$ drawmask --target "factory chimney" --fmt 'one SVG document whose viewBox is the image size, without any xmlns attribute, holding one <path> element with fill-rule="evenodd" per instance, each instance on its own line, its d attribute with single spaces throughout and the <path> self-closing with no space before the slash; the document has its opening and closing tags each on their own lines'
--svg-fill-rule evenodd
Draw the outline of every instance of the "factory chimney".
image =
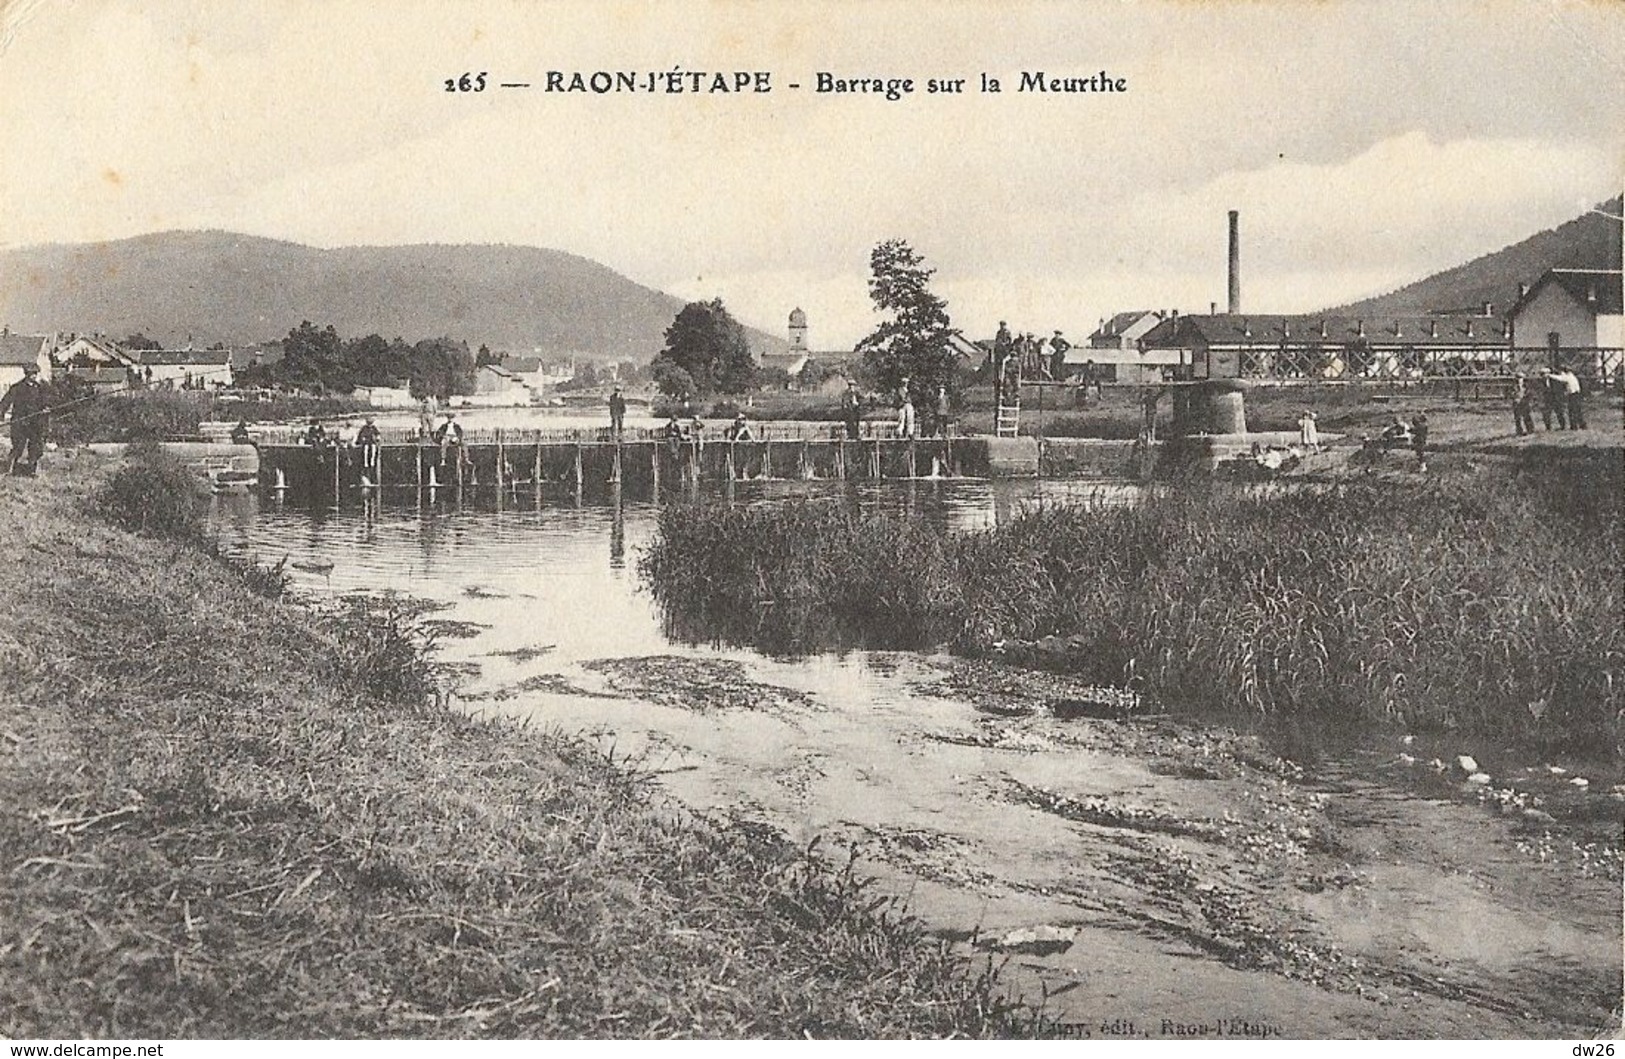
<svg viewBox="0 0 1625 1059">
<path fill-rule="evenodd" d="M 1240 313 L 1239 239 L 1239 212 L 1231 209 L 1228 213 L 1228 311 L 1232 316 Z"/>
</svg>

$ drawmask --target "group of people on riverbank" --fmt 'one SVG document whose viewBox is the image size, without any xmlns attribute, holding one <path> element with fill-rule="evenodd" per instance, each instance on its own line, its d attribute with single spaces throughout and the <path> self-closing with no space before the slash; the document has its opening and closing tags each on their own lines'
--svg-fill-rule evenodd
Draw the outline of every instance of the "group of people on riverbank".
<svg viewBox="0 0 1625 1059">
<path fill-rule="evenodd" d="M 1534 434 L 1533 405 L 1537 395 L 1541 403 L 1541 416 L 1545 431 L 1587 429 L 1583 399 L 1584 389 L 1578 377 L 1572 370 L 1565 368 L 1556 371 L 1543 367 L 1532 386 L 1522 373 L 1515 376 L 1512 397 L 1515 433 L 1519 436 Z"/>
</svg>

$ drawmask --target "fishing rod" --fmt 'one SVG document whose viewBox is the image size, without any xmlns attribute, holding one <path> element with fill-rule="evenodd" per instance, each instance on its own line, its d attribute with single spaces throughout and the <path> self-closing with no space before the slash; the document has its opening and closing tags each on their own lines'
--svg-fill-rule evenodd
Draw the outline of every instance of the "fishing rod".
<svg viewBox="0 0 1625 1059">
<path fill-rule="evenodd" d="M 110 390 L 95 392 L 20 416 L 13 414 L 8 421 L 14 423 L 30 420 L 42 416 L 48 416 L 60 411 L 95 400 L 126 393 L 150 390 L 150 384 L 143 381 L 139 383 L 129 383 Z M 192 373 L 195 378 L 220 374 L 231 370 L 227 367 Z"/>
</svg>

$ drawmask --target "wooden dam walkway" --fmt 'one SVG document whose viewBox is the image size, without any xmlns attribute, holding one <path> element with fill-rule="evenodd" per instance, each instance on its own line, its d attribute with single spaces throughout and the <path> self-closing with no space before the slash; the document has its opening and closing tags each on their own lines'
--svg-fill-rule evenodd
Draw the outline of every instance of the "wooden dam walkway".
<svg viewBox="0 0 1625 1059">
<path fill-rule="evenodd" d="M 264 444 L 258 447 L 260 489 L 315 496 L 340 496 L 354 489 L 396 490 L 581 488 L 609 483 L 650 491 L 682 483 L 760 479 L 893 480 L 944 477 L 1023 477 L 1038 473 L 1038 447 L 1032 439 L 979 437 L 919 439 L 668 440 L 542 440 L 511 444 L 498 439 L 443 447 L 429 443 L 386 443 L 373 447 Z"/>
</svg>

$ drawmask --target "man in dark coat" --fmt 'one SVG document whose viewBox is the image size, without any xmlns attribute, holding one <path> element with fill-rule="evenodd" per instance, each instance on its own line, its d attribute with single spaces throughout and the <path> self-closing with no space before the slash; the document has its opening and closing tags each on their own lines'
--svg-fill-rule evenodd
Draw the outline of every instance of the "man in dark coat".
<svg viewBox="0 0 1625 1059">
<path fill-rule="evenodd" d="M 609 410 L 612 433 L 617 437 L 621 436 L 626 408 L 626 402 L 620 386 L 616 384 L 609 399 Z"/>
<path fill-rule="evenodd" d="M 11 442 L 10 474 L 18 476 L 33 476 L 42 453 L 49 424 L 49 389 L 38 380 L 39 368 L 32 363 L 23 367 L 23 378 L 11 386 L 0 400 L 0 417 L 10 412 L 11 420 L 10 434 Z"/>
<path fill-rule="evenodd" d="M 848 380 L 846 391 L 841 395 L 841 410 L 848 440 L 858 440 L 860 436 L 860 429 L 862 410 L 861 396 L 858 391 L 855 380 Z"/>
</svg>

